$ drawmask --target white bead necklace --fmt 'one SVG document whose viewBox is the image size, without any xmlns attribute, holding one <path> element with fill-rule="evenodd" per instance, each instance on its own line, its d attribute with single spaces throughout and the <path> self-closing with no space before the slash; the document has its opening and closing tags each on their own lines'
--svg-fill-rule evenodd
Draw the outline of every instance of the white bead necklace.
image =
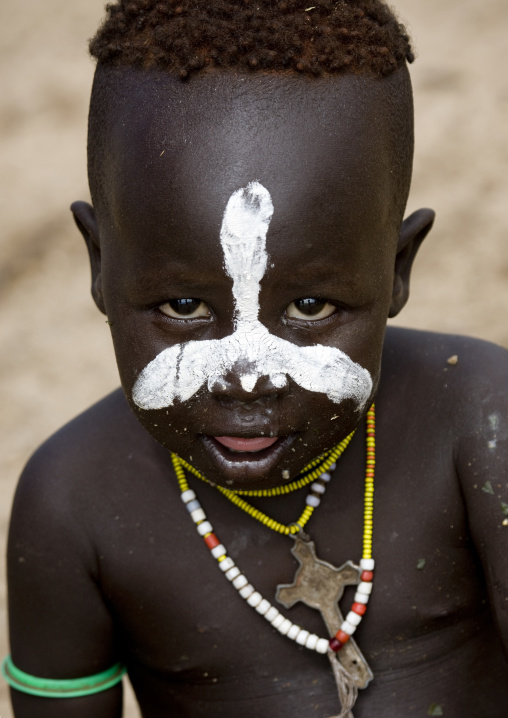
<svg viewBox="0 0 508 718">
<path fill-rule="evenodd" d="M 220 569 L 245 601 L 282 634 L 298 644 L 322 654 L 334 649 L 333 639 L 322 638 L 293 623 L 257 591 L 227 553 L 226 547 L 221 543 L 213 531 L 213 527 L 206 515 L 193 490 L 189 488 L 182 468 L 178 461 L 173 460 L 174 468 L 182 490 L 181 498 L 196 526 L 197 532 L 204 540 L 212 555 L 217 561 Z M 372 576 L 361 576 L 369 579 L 360 581 L 353 601 L 365 609 L 372 590 Z M 349 637 L 353 635 L 361 621 L 363 614 L 351 609 L 342 625 L 340 630 Z M 360 564 L 363 574 L 372 572 L 375 564 L 373 558 L 362 558 Z M 319 478 L 324 482 L 322 492 L 324 494 L 326 484 L 330 479 L 330 474 L 324 472 Z M 333 464 L 329 468 L 332 472 L 336 465 Z M 334 638 L 337 642 L 341 639 Z"/>
</svg>

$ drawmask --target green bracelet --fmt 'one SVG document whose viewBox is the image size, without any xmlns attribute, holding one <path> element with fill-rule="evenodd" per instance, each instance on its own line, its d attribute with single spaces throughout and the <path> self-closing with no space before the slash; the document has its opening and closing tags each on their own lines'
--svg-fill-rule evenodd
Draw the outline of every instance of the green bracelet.
<svg viewBox="0 0 508 718">
<path fill-rule="evenodd" d="M 57 698 L 66 698 L 86 696 L 109 689 L 121 681 L 127 670 L 120 662 L 100 673 L 83 678 L 73 679 L 50 679 L 33 676 L 22 671 L 14 665 L 9 655 L 2 663 L 1 668 L 2 675 L 9 685 L 21 692 L 38 696 Z"/>
</svg>

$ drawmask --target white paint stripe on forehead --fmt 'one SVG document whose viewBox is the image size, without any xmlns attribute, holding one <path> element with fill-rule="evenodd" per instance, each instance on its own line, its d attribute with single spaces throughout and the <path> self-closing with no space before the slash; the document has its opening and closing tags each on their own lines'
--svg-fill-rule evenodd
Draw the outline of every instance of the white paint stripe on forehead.
<svg viewBox="0 0 508 718">
<path fill-rule="evenodd" d="M 237 191 L 230 197 L 224 215 L 220 235 L 220 239 L 224 254 L 224 262 L 227 274 L 233 279 L 233 293 L 235 301 L 237 319 L 241 321 L 256 321 L 259 313 L 259 284 L 267 268 L 266 237 L 274 209 L 269 191 L 258 183 L 250 183 L 247 187 Z"/>
<path fill-rule="evenodd" d="M 187 401 L 206 384 L 210 392 L 217 383 L 224 383 L 226 375 L 236 367 L 237 373 L 242 366 L 245 370 L 239 377 L 243 390 L 252 393 L 259 377 L 267 376 L 275 387 L 282 388 L 286 385 L 289 377 L 305 390 L 326 394 L 333 402 L 339 403 L 347 399 L 354 399 L 360 409 L 364 407 L 373 388 L 370 373 L 337 348 L 317 344 L 303 348 L 272 334 L 258 319 L 260 282 L 267 268 L 266 237 L 274 209 L 270 194 L 259 182 L 252 182 L 246 187 L 238 190 L 231 195 L 224 213 L 220 234 L 226 272 L 233 280 L 233 293 L 235 304 L 235 326 L 232 334 L 219 340 L 199 340 L 176 345 L 162 351 L 142 371 L 133 388 L 133 400 L 142 409 L 159 409 L 170 406 L 176 401 Z"/>
</svg>

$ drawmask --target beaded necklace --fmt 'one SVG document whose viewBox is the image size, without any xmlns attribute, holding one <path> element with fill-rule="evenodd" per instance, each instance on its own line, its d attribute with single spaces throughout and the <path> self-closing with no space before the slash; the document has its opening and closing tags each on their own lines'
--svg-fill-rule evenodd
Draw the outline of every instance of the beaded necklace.
<svg viewBox="0 0 508 718">
<path fill-rule="evenodd" d="M 361 574 L 351 609 L 341 627 L 331 639 L 320 638 L 290 621 L 257 592 L 227 553 L 225 546 L 220 542 L 197 499 L 194 491 L 190 489 L 185 476 L 184 467 L 200 478 L 206 480 L 199 472 L 173 453 L 172 460 L 181 492 L 181 497 L 200 535 L 218 563 L 220 569 L 247 602 L 252 607 L 284 635 L 311 650 L 315 650 L 320 653 L 325 653 L 330 649 L 334 652 L 340 651 L 350 639 L 365 614 L 372 589 L 374 562 L 372 558 L 373 508 L 375 462 L 375 407 L 373 403 L 366 417 L 366 465 L 365 476 L 363 550 L 360 562 Z M 314 506 L 307 504 L 306 508 L 298 520 L 289 526 L 281 524 L 254 509 L 251 505 L 238 499 L 237 493 L 217 486 L 219 490 L 237 505 L 259 521 L 273 530 L 289 535 L 298 533 L 307 522 L 320 500 Z M 352 434 L 334 449 L 321 465 L 320 470 L 325 466 L 329 469 L 350 442 Z M 320 484 L 322 494 L 330 477 L 324 478 L 325 471 L 320 477 L 324 484 Z M 253 495 L 266 495 L 262 491 Z M 307 483 L 313 480 L 313 476 Z"/>
<path fill-rule="evenodd" d="M 306 525 L 313 513 L 326 489 L 326 485 L 332 477 L 328 471 L 335 469 L 337 460 L 345 450 L 354 436 L 355 430 L 333 449 L 308 464 L 301 473 L 300 477 L 289 484 L 268 489 L 258 490 L 232 490 L 213 484 L 212 485 L 234 504 L 264 525 L 277 532 L 286 535 L 293 535 L 299 533 Z M 306 499 L 306 505 L 298 520 L 288 526 L 276 521 L 254 507 L 239 496 L 269 497 L 286 494 L 309 485 L 313 481 L 310 492 Z M 196 469 L 192 465 L 172 453 L 172 460 L 176 472 L 176 466 L 179 465 L 206 483 L 211 483 Z"/>
</svg>

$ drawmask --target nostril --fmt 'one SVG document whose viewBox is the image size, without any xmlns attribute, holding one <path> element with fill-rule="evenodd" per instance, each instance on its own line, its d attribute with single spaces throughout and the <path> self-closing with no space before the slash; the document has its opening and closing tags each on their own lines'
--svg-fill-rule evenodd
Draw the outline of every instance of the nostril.
<svg viewBox="0 0 508 718">
<path fill-rule="evenodd" d="M 237 401 L 244 401 L 250 403 L 257 399 L 258 395 L 257 387 L 258 381 L 258 377 L 254 374 L 242 374 L 226 379 L 222 378 L 208 383 L 208 388 L 211 393 L 223 399 L 233 399 Z M 255 394 L 253 396 L 253 390 L 256 388 Z"/>
<path fill-rule="evenodd" d="M 281 390 L 286 389 L 288 385 L 288 380 L 285 374 L 280 374 L 266 375 L 259 378 L 259 379 L 255 386 L 255 393 L 260 396 L 277 394 L 281 393 Z"/>
<path fill-rule="evenodd" d="M 230 394 L 232 390 L 231 384 L 221 379 L 221 380 L 208 381 L 208 389 L 210 393 L 223 396 L 226 396 Z"/>
<path fill-rule="evenodd" d="M 221 399 L 232 399 L 250 404 L 259 400 L 263 401 L 268 398 L 274 398 L 284 390 L 288 384 L 287 377 L 283 374 L 279 374 L 272 376 L 265 375 L 260 377 L 257 373 L 245 371 L 238 371 L 230 374 L 225 377 L 216 378 L 208 382 L 208 389 L 210 393 Z"/>
</svg>

